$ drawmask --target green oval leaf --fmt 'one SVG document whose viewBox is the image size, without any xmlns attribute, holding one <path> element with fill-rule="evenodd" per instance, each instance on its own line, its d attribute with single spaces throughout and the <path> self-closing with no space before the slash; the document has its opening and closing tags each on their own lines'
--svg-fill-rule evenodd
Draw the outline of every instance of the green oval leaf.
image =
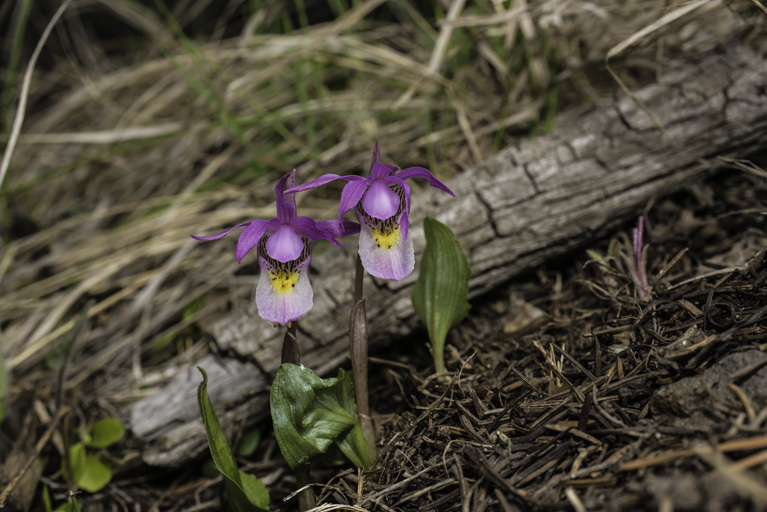
<svg viewBox="0 0 767 512">
<path fill-rule="evenodd" d="M 108 417 L 100 420 L 90 427 L 88 434 L 89 436 L 88 446 L 96 448 L 105 448 L 120 440 L 124 434 L 124 427 L 122 423 L 119 419 L 112 417 Z"/>
<path fill-rule="evenodd" d="M 233 512 L 268 512 L 269 495 L 267 490 L 263 484 L 259 485 L 252 481 L 258 479 L 252 475 L 248 475 L 238 470 L 229 442 L 215 412 L 207 391 L 208 376 L 203 368 L 198 367 L 204 380 L 198 387 L 198 403 L 205 429 L 211 455 L 216 466 L 224 478 L 225 491 Z M 247 477 L 244 483 L 242 474 Z"/>
<path fill-rule="evenodd" d="M 77 482 L 83 473 L 86 461 L 85 447 L 83 443 L 76 443 L 70 447 L 69 454 L 69 467 L 71 467 L 72 472 L 71 476 L 69 473 L 66 459 L 62 459 L 62 466 L 61 471 L 67 480 L 72 480 L 73 482 Z"/>
<path fill-rule="evenodd" d="M 240 471 L 239 474 L 243 490 L 249 501 L 254 505 L 264 510 L 268 510 L 269 504 L 269 494 L 263 482 L 254 475 Z"/>
<path fill-rule="evenodd" d="M 261 434 L 260 430 L 252 429 L 245 433 L 240 440 L 236 449 L 236 455 L 243 457 L 247 457 L 253 454 L 256 450 L 261 440 Z"/>
<path fill-rule="evenodd" d="M 277 371 L 270 395 L 270 404 L 276 438 L 285 459 L 294 471 L 300 471 L 313 459 L 328 452 L 332 448 L 339 450 L 356 466 L 367 468 L 373 462 L 357 419 L 353 375 L 340 370 L 337 378 L 322 379 L 312 370 L 292 364 L 283 364 Z"/>
<path fill-rule="evenodd" d="M 94 493 L 100 490 L 108 484 L 112 478 L 112 472 L 110 468 L 102 462 L 99 456 L 92 455 L 86 457 L 82 474 L 76 481 L 77 485 L 82 489 L 90 493 Z"/>
<path fill-rule="evenodd" d="M 411 296 L 415 312 L 426 326 L 432 346 L 437 373 L 445 371 L 444 360 L 444 345 L 448 330 L 462 320 L 471 308 L 467 300 L 468 287 L 471 271 L 467 258 L 457 238 L 447 226 L 433 218 L 427 216 L 424 220 L 424 229 L 427 245 L 421 261 L 419 275 Z"/>
</svg>

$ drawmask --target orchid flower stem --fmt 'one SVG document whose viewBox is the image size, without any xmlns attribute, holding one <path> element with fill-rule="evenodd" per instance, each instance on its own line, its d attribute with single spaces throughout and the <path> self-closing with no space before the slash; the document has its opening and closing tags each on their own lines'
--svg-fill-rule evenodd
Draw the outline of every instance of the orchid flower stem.
<svg viewBox="0 0 767 512">
<path fill-rule="evenodd" d="M 363 268 L 361 257 L 357 253 L 356 264 L 355 278 L 354 289 L 354 302 L 355 304 L 361 300 L 363 300 L 363 288 L 364 266 Z"/>
<path fill-rule="evenodd" d="M 351 312 L 349 333 L 350 337 L 350 355 L 354 377 L 358 416 L 361 429 L 372 458 L 376 457 L 376 444 L 375 433 L 370 414 L 368 391 L 368 350 L 367 321 L 365 303 L 363 296 L 363 282 L 364 270 L 360 256 L 358 254 L 357 259 L 354 292 L 354 305 Z"/>
<path fill-rule="evenodd" d="M 298 496 L 299 504 L 299 509 L 301 512 L 305 512 L 316 507 L 316 499 L 314 491 L 312 487 L 308 486 L 311 482 L 309 474 L 309 470 L 308 468 L 303 471 L 295 473 L 297 489 L 307 486 Z"/>
<path fill-rule="evenodd" d="M 301 365 L 300 354 L 296 336 L 297 332 L 297 323 L 294 321 L 288 324 L 284 339 L 282 351 L 282 363 L 289 363 L 297 365 Z M 311 487 L 306 487 L 306 489 L 300 492 L 298 497 L 299 503 L 299 511 L 304 512 L 316 507 L 316 499 L 314 491 Z M 311 481 L 308 467 L 303 470 L 295 473 L 297 489 L 307 486 Z"/>
<path fill-rule="evenodd" d="M 289 363 L 297 365 L 301 365 L 300 352 L 296 336 L 297 326 L 295 321 L 289 323 L 285 334 L 282 351 L 281 362 L 283 363 Z"/>
</svg>

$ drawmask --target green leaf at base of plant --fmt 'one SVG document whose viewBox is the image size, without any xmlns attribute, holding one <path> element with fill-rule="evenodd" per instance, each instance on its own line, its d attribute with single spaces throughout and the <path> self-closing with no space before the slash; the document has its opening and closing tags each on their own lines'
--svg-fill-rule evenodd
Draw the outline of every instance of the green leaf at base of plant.
<svg viewBox="0 0 767 512">
<path fill-rule="evenodd" d="M 285 459 L 294 471 L 301 471 L 314 458 L 320 457 L 337 463 L 339 451 L 357 467 L 369 468 L 374 456 L 369 451 L 357 419 L 353 375 L 340 369 L 337 378 L 321 379 L 313 370 L 287 363 L 280 366 L 271 389 L 270 404 L 276 439 Z"/>
<path fill-rule="evenodd" d="M 248 475 L 238 470 L 229 442 L 215 412 L 207 391 L 208 376 L 203 368 L 198 367 L 204 380 L 198 387 L 198 403 L 206 433 L 210 452 L 216 467 L 223 476 L 226 495 L 233 512 L 268 512 L 269 496 L 267 489 L 255 476 Z"/>
<path fill-rule="evenodd" d="M 119 419 L 111 417 L 107 417 L 98 421 L 88 430 L 89 439 L 86 446 L 97 448 L 105 448 L 113 444 L 121 439 L 124 433 L 124 427 L 122 423 Z"/>
<path fill-rule="evenodd" d="M 263 482 L 254 475 L 240 471 L 239 474 L 243 490 L 250 502 L 256 506 L 264 510 L 268 510 L 269 506 L 269 494 L 267 489 Z"/>
<path fill-rule="evenodd" d="M 70 447 L 68 456 L 69 458 L 69 465 L 68 467 L 66 458 L 62 458 L 62 464 L 61 471 L 66 480 L 70 480 L 77 483 L 83 474 L 86 462 L 86 455 L 84 443 L 76 443 Z M 72 474 L 69 474 L 69 468 L 71 468 Z"/>
<path fill-rule="evenodd" d="M 235 451 L 236 455 L 243 457 L 248 457 L 254 453 L 260 443 L 262 435 L 260 430 L 253 429 L 244 433 L 238 444 L 238 445 Z"/>
<path fill-rule="evenodd" d="M 421 261 L 419 275 L 411 296 L 415 312 L 427 328 L 432 345 L 435 366 L 438 373 L 445 371 L 444 360 L 444 345 L 449 329 L 462 320 L 471 308 L 467 300 L 468 287 L 471 271 L 467 258 L 457 238 L 447 226 L 433 218 L 427 216 L 424 220 L 424 229 L 427 245 Z"/>
<path fill-rule="evenodd" d="M 76 481 L 77 485 L 85 491 L 92 493 L 97 492 L 105 487 L 112 479 L 112 471 L 101 459 L 98 455 L 90 455 L 86 457 L 82 473 Z"/>
</svg>

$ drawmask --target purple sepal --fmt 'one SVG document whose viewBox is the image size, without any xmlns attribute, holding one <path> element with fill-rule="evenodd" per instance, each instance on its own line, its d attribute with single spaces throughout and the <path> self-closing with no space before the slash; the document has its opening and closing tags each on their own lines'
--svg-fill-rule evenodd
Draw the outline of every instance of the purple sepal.
<svg viewBox="0 0 767 512">
<path fill-rule="evenodd" d="M 410 201 L 411 191 L 409 186 L 406 181 L 405 181 L 398 176 L 389 176 L 385 181 L 391 184 L 395 184 L 400 186 L 404 190 L 405 198 L 406 205 L 405 212 L 409 213 L 411 205 Z"/>
<path fill-rule="evenodd" d="M 332 181 L 339 179 L 349 182 L 360 181 L 366 181 L 366 179 L 360 176 L 354 175 L 342 176 L 335 174 L 325 174 L 309 182 L 297 186 L 293 186 L 284 191 L 285 194 L 290 194 L 316 188 Z"/>
<path fill-rule="evenodd" d="M 226 230 L 216 234 L 202 237 L 203 236 L 189 235 L 194 239 L 201 241 L 209 241 L 219 239 L 225 236 L 235 229 L 251 224 L 254 221 L 247 221 L 249 222 L 244 222 L 236 225 Z"/>
<path fill-rule="evenodd" d="M 348 183 L 343 189 L 339 205 L 338 217 L 339 221 L 349 211 L 355 208 L 364 195 L 367 185 L 367 179 L 362 181 L 356 181 Z"/>
<path fill-rule="evenodd" d="M 404 211 L 400 219 L 400 226 L 402 239 L 405 241 L 408 241 L 409 219 L 409 211 Z"/>
<path fill-rule="evenodd" d="M 454 193 L 431 173 L 431 172 L 424 168 L 420 167 L 413 167 L 402 170 L 395 176 L 403 181 L 413 177 L 418 177 L 426 179 L 429 183 L 429 185 L 445 192 L 454 197 L 455 197 Z"/>
<path fill-rule="evenodd" d="M 380 162 L 377 162 L 372 165 L 369 176 L 369 180 L 377 180 L 382 179 L 389 176 L 399 168 L 396 166 L 384 164 Z"/>
<path fill-rule="evenodd" d="M 322 240 L 327 240 L 340 247 L 343 246 L 335 238 L 334 233 L 322 229 L 317 226 L 317 221 L 310 217 L 297 217 L 291 221 L 291 225 L 297 233 L 309 237 L 311 241 Z"/>
<path fill-rule="evenodd" d="M 240 263 L 247 253 L 255 247 L 256 247 L 271 221 L 253 220 L 241 233 L 236 244 L 235 257 L 238 263 Z"/>
<path fill-rule="evenodd" d="M 332 221 L 317 221 L 316 224 L 317 228 L 323 231 L 332 233 L 334 238 L 341 238 L 357 234 L 360 232 L 360 224 L 356 222 L 343 220 L 339 221 L 330 220 Z"/>
<path fill-rule="evenodd" d="M 381 161 L 381 157 L 380 148 L 379 142 L 376 140 L 375 142 L 374 149 L 372 157 L 371 165 L 371 169 L 374 164 Z"/>
<path fill-rule="evenodd" d="M 288 190 L 295 185 L 295 177 L 296 169 L 291 172 L 282 177 L 277 183 L 275 190 L 276 199 L 277 217 L 286 224 L 296 216 L 296 204 L 294 194 L 285 193 L 286 181 Z"/>
</svg>

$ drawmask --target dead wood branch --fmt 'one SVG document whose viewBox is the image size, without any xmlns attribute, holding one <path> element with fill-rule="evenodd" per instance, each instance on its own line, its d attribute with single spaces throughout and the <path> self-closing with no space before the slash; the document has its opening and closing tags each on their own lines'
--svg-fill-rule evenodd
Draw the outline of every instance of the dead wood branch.
<svg viewBox="0 0 767 512">
<path fill-rule="evenodd" d="M 634 92 L 636 99 L 654 115 L 665 129 L 665 137 L 648 116 L 629 98 L 570 116 L 550 136 L 522 140 L 448 183 L 456 195 L 454 199 L 430 190 L 414 190 L 411 236 L 417 249 L 423 250 L 422 218 L 428 213 L 451 226 L 466 249 L 474 273 L 469 289 L 474 298 L 519 274 L 586 245 L 635 217 L 652 197 L 670 193 L 716 167 L 717 156 L 744 156 L 767 143 L 767 114 L 763 94 L 767 71 L 764 53 L 739 45 L 703 56 L 697 61 L 670 62 L 657 82 Z M 258 417 L 267 415 L 269 375 L 279 366 L 282 331 L 259 319 L 253 304 L 250 309 L 233 311 L 211 330 L 222 351 L 250 364 L 224 358 L 219 373 L 228 383 L 219 383 L 209 367 L 212 399 L 220 411 L 231 411 L 227 417 Z M 126 412 L 132 432 L 147 445 L 143 456 L 148 463 L 171 466 L 180 464 L 202 452 L 205 442 L 194 397 L 196 371 L 191 365 L 157 394 L 131 405 Z M 313 263 L 314 309 L 299 322 L 299 339 L 304 363 L 324 373 L 344 362 L 348 344 L 346 326 L 352 304 L 353 247 L 350 243 L 344 266 L 336 249 L 315 256 Z M 372 349 L 411 332 L 417 326 L 409 299 L 415 274 L 398 284 L 369 280 L 366 287 Z M 237 368 L 237 376 L 230 372 L 229 365 Z"/>
</svg>

